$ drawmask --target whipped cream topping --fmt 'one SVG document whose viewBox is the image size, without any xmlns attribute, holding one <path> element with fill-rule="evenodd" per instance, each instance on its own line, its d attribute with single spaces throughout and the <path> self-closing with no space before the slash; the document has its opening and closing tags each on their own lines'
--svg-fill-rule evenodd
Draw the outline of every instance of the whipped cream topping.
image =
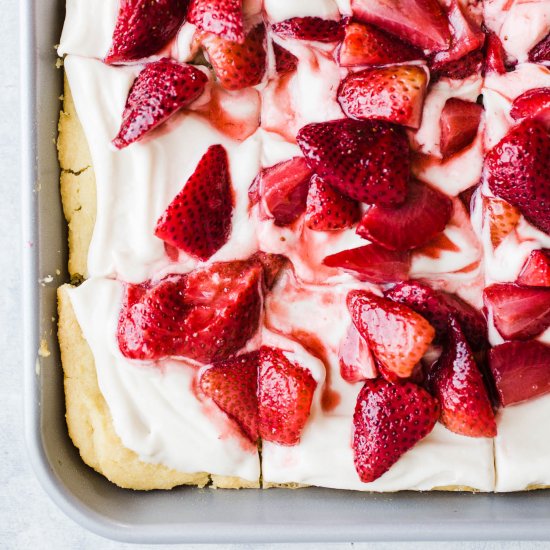
<svg viewBox="0 0 550 550">
<path fill-rule="evenodd" d="M 264 8 L 268 18 L 271 23 L 276 23 L 288 19 L 299 17 L 315 16 L 324 19 L 333 19 L 335 20 L 340 18 L 340 14 L 337 3 L 333 0 L 264 0 Z"/>
</svg>

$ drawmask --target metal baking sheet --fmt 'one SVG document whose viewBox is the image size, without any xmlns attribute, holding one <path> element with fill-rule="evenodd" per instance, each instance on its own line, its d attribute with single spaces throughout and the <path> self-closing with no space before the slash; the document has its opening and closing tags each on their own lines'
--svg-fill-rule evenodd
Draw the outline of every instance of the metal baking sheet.
<svg viewBox="0 0 550 550">
<path fill-rule="evenodd" d="M 91 531 L 109 538 L 123 541 L 149 543 L 204 542 L 286 542 L 321 541 L 514 539 L 550 540 L 550 492 L 540 492 L 499 495 L 428 493 L 407 493 L 376 495 L 318 489 L 230 491 L 186 488 L 165 492 L 141 493 L 118 489 L 83 464 L 68 437 L 65 423 L 62 375 L 56 339 L 55 287 L 66 281 L 66 232 L 60 204 L 55 141 L 62 86 L 61 70 L 57 69 L 54 46 L 58 41 L 64 14 L 64 0 L 21 0 L 21 47 L 23 152 L 22 179 L 24 270 L 25 368 L 25 421 L 28 452 L 37 476 L 50 496 L 66 514 Z"/>
</svg>

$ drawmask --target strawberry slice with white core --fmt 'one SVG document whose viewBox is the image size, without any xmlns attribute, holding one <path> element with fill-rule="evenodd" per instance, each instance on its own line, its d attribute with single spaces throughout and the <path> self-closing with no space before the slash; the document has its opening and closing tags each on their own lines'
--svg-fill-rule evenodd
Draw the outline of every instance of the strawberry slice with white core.
<svg viewBox="0 0 550 550">
<path fill-rule="evenodd" d="M 391 206 L 403 203 L 406 197 L 410 163 L 409 143 L 405 131 L 400 127 L 381 121 L 363 121 L 342 119 L 320 123 L 311 123 L 302 128 L 297 135 L 297 141 L 310 168 L 320 176 L 322 180 L 350 198 L 363 202 Z"/>
<path fill-rule="evenodd" d="M 518 120 L 525 118 L 540 118 L 540 120 L 550 126 L 550 87 L 545 87 L 528 90 L 516 98 L 513 103 L 510 111 L 510 115 L 513 119 Z"/>
<path fill-rule="evenodd" d="M 350 383 L 353 383 L 377 377 L 377 369 L 369 347 L 367 342 L 359 333 L 353 323 L 349 327 L 347 332 L 340 344 L 338 353 L 339 357 L 340 373 L 343 379 Z"/>
<path fill-rule="evenodd" d="M 406 202 L 402 205 L 391 208 L 376 205 L 371 207 L 364 215 L 356 230 L 360 236 L 391 250 L 406 250 L 418 247 L 428 242 L 436 235 L 444 230 L 451 217 L 453 208 L 451 199 L 437 190 L 417 181 L 411 181 Z"/>
<path fill-rule="evenodd" d="M 227 153 L 221 145 L 215 145 L 210 147 L 200 161 L 192 175 L 158 221 L 155 230 L 155 235 L 166 243 L 202 260 L 207 260 L 223 246 L 229 238 L 232 224 L 233 198 Z"/>
<path fill-rule="evenodd" d="M 491 241 L 494 248 L 498 247 L 502 242 L 518 225 L 521 217 L 519 210 L 504 200 L 492 197 L 483 197 L 483 204 L 487 214 Z"/>
<path fill-rule="evenodd" d="M 212 33 L 226 40 L 242 44 L 245 40 L 244 26 L 242 6 L 242 0 L 191 0 L 187 17 L 189 22 L 194 24 L 198 30 Z"/>
<path fill-rule="evenodd" d="M 126 0 L 120 2 L 120 7 L 110 49 L 104 61 L 110 64 L 130 62 L 146 58 L 157 53 L 174 38 L 184 22 L 187 11 L 188 0 Z"/>
<path fill-rule="evenodd" d="M 440 151 L 443 158 L 446 159 L 459 152 L 472 143 L 477 134 L 482 115 L 483 109 L 481 105 L 471 102 L 462 100 L 458 98 L 449 98 L 446 102 L 441 114 L 440 121 Z"/>
<path fill-rule="evenodd" d="M 272 31 L 280 37 L 298 40 L 304 40 L 321 42 L 326 43 L 341 41 L 344 36 L 344 30 L 340 21 L 322 19 L 318 17 L 296 17 L 272 24 Z"/>
<path fill-rule="evenodd" d="M 451 431 L 461 435 L 472 437 L 496 437 L 497 429 L 494 414 L 482 376 L 467 342 L 457 320 L 451 317 L 449 321 L 449 339 L 442 354 L 429 373 L 428 384 L 430 391 L 439 401 L 441 408 L 441 422 Z"/>
<path fill-rule="evenodd" d="M 147 64 L 138 76 L 130 90 L 122 118 L 121 128 L 113 143 L 116 148 L 121 149 L 141 139 L 148 133 L 159 126 L 177 111 L 193 102 L 203 93 L 207 80 L 207 76 L 194 66 L 176 62 L 167 58 Z"/>
<path fill-rule="evenodd" d="M 532 251 L 525 263 L 519 276 L 516 282 L 519 284 L 527 286 L 544 287 L 550 287 L 550 250 L 546 249 Z"/>
<path fill-rule="evenodd" d="M 528 55 L 529 61 L 536 63 L 544 63 L 550 61 L 550 33 L 531 49 Z"/>
<path fill-rule="evenodd" d="M 439 416 L 439 406 L 437 400 L 422 388 L 410 382 L 399 384 L 392 384 L 382 379 L 368 380 L 359 393 L 353 419 L 354 428 L 353 439 L 354 462 L 356 470 L 362 482 L 366 483 L 374 481 L 382 476 L 386 472 L 409 450 L 432 431 Z"/>
<path fill-rule="evenodd" d="M 521 342 L 508 342 L 493 348 L 489 354 L 489 365 L 501 404 L 504 407 L 532 399 L 550 392 L 550 346 L 535 340 Z"/>
<path fill-rule="evenodd" d="M 351 291 L 347 298 L 347 304 L 354 323 L 358 331 L 367 341 L 376 359 L 388 370 L 403 378 L 409 377 L 435 337 L 435 330 L 426 319 L 408 307 L 365 291 Z"/>
</svg>

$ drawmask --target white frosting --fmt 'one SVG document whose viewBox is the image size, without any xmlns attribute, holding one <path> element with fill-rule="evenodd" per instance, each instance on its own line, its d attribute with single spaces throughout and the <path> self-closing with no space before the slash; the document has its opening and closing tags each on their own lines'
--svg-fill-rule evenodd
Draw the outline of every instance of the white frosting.
<svg viewBox="0 0 550 550">
<path fill-rule="evenodd" d="M 264 8 L 270 22 L 275 23 L 288 19 L 299 17 L 314 16 L 326 19 L 339 19 L 340 14 L 335 0 L 264 0 Z"/>
</svg>

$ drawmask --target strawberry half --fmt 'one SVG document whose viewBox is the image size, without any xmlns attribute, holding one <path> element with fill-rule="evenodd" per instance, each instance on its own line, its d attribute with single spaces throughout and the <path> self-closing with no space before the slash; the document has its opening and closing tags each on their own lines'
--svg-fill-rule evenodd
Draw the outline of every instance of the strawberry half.
<svg viewBox="0 0 550 550">
<path fill-rule="evenodd" d="M 550 87 L 542 87 L 528 90 L 516 98 L 513 103 L 510 111 L 510 115 L 513 119 L 517 120 L 525 118 L 540 118 L 540 121 L 547 122 L 547 126 L 550 126 Z"/>
<path fill-rule="evenodd" d="M 521 285 L 530 286 L 550 287 L 550 249 L 541 249 L 532 251 L 521 271 L 516 282 Z"/>
<path fill-rule="evenodd" d="M 210 147 L 200 161 L 193 174 L 186 183 L 181 192 L 177 195 L 157 222 L 155 235 L 166 243 L 202 260 L 207 260 L 221 248 L 228 240 L 231 232 L 233 204 L 233 198 L 227 154 L 222 145 L 215 145 Z"/>
<path fill-rule="evenodd" d="M 244 434 L 252 443 L 256 443 L 259 437 L 258 426 L 258 404 L 257 395 L 259 358 L 260 354 L 257 350 L 214 364 L 202 373 L 199 383 L 203 393 L 214 401 L 218 407 L 237 423 Z"/>
<path fill-rule="evenodd" d="M 484 383 L 483 378 L 457 320 L 451 317 L 449 321 L 449 339 L 442 354 L 431 370 L 428 377 L 428 386 L 431 392 L 439 401 L 441 408 L 440 420 L 449 430 L 458 434 L 471 437 L 496 437 L 497 429 L 494 414 Z"/>
<path fill-rule="evenodd" d="M 205 34 L 202 38 L 202 45 L 207 53 L 208 58 L 221 85 L 228 90 L 238 90 L 259 84 L 262 80 L 266 70 L 265 28 L 262 23 L 251 29 L 242 44 L 226 40 L 214 34 Z"/>
<path fill-rule="evenodd" d="M 368 380 L 359 393 L 353 419 L 354 428 L 353 439 L 354 462 L 356 470 L 362 482 L 366 483 L 374 481 L 386 472 L 409 450 L 432 431 L 439 416 L 439 406 L 436 400 L 422 388 L 410 382 L 393 385 L 382 379 Z"/>
<path fill-rule="evenodd" d="M 494 72 L 498 74 L 502 74 L 506 73 L 506 55 L 499 37 L 494 32 L 488 31 L 486 39 L 485 73 L 489 73 Z"/>
<path fill-rule="evenodd" d="M 500 400 L 500 404 L 504 407 L 528 400 L 550 392 L 550 346 L 535 340 L 523 342 L 508 342 L 493 348 L 489 354 L 489 364 Z"/>
<path fill-rule="evenodd" d="M 159 126 L 178 110 L 188 105 L 196 99 L 203 93 L 208 77 L 201 71 L 193 66 L 176 62 L 167 58 L 147 64 L 138 76 L 130 90 L 122 118 L 121 128 L 113 143 L 116 148 L 122 149 L 144 137 L 147 133 Z"/>
<path fill-rule="evenodd" d="M 188 0 L 127 0 L 121 2 L 110 49 L 104 61 L 109 64 L 122 63 L 143 59 L 158 53 L 169 41 L 173 39 L 184 22 L 187 11 Z"/>
<path fill-rule="evenodd" d="M 503 338 L 509 340 L 527 340 L 540 334 L 550 326 L 550 288 L 525 287 L 511 283 L 492 284 L 484 290 L 484 301 L 486 306 L 492 313 L 495 326 Z"/>
<path fill-rule="evenodd" d="M 550 32 L 536 45 L 531 49 L 528 55 L 529 61 L 536 63 L 544 63 L 550 61 Z"/>
<path fill-rule="evenodd" d="M 360 219 L 360 208 L 357 202 L 343 195 L 324 182 L 315 173 L 311 179 L 307 199 L 307 205 L 305 221 L 307 227 L 313 230 L 320 231 L 326 231 L 339 230 L 351 227 Z"/>
<path fill-rule="evenodd" d="M 375 244 L 370 244 L 365 246 L 347 250 L 325 257 L 323 261 L 324 265 L 335 268 L 340 268 L 353 274 L 360 280 L 380 284 L 402 281 L 408 279 L 411 262 L 410 254 L 407 252 L 397 252 L 386 249 Z"/>
<path fill-rule="evenodd" d="M 410 376 L 415 366 L 420 360 L 435 337 L 435 331 L 428 321 L 407 306 L 377 296 L 366 291 L 351 291 L 347 298 L 347 303 L 353 322 L 361 335 L 366 339 L 376 359 L 387 369 L 402 378 L 406 378 Z"/>
<path fill-rule="evenodd" d="M 321 42 L 325 43 L 341 41 L 344 36 L 344 32 L 343 27 L 340 21 L 329 20 L 325 20 L 318 17 L 296 17 L 276 23 L 272 25 L 272 31 L 277 35 L 281 37 L 299 40 L 305 40 Z"/>
<path fill-rule="evenodd" d="M 187 18 L 189 22 L 194 24 L 199 30 L 215 34 L 226 40 L 242 44 L 245 40 L 244 26 L 242 6 L 242 0 L 191 0 Z"/>
<path fill-rule="evenodd" d="M 353 383 L 377 377 L 377 369 L 369 347 L 367 342 L 359 333 L 352 322 L 349 327 L 344 339 L 341 341 L 338 352 L 340 368 L 340 373 L 343 379 L 350 383 Z"/>
<path fill-rule="evenodd" d="M 435 189 L 417 181 L 411 181 L 406 202 L 402 205 L 392 208 L 388 208 L 376 205 L 369 208 L 363 217 L 356 230 L 358 235 L 391 250 L 406 250 L 418 247 L 428 242 L 436 235 L 444 230 L 450 219 L 453 209 L 451 200 L 445 195 Z"/>
<path fill-rule="evenodd" d="M 441 114 L 440 121 L 440 151 L 443 158 L 446 159 L 460 151 L 472 143 L 477 134 L 483 111 L 483 107 L 479 104 L 455 98 L 449 98 L 446 102 Z"/>
<path fill-rule="evenodd" d="M 501 243 L 517 226 L 521 217 L 519 210 L 507 202 L 498 198 L 488 197 L 483 197 L 483 205 L 487 212 L 491 241 L 494 248 L 498 247 Z"/>
<path fill-rule="evenodd" d="M 405 131 L 401 128 L 381 121 L 362 121 L 343 119 L 326 122 L 308 124 L 298 132 L 297 141 L 310 168 L 318 174 L 324 182 L 332 186 L 348 197 L 363 202 L 392 206 L 403 203 L 406 196 L 410 165 L 409 144 Z"/>
<path fill-rule="evenodd" d="M 386 67 L 365 70 L 351 74 L 342 81 L 338 91 L 338 101 L 345 114 L 349 117 L 357 119 L 372 119 L 385 120 L 396 124 L 400 124 L 413 128 L 419 128 L 422 117 L 422 111 L 428 82 L 427 73 L 418 65 L 395 65 Z"/>
<path fill-rule="evenodd" d="M 275 57 L 276 69 L 277 73 L 282 74 L 289 73 L 295 71 L 297 67 L 298 63 L 298 58 L 293 54 L 286 49 L 274 42 L 273 43 L 273 49 Z"/>
<path fill-rule="evenodd" d="M 274 348 L 262 347 L 260 351 L 260 366 L 258 387 L 259 429 L 262 439 L 281 445 L 289 446 L 298 444 L 304 427 L 310 415 L 311 404 L 317 383 L 308 370 L 296 363 L 290 361 L 281 350 Z"/>
<path fill-rule="evenodd" d="M 424 55 L 421 50 L 400 40 L 396 37 L 386 33 L 374 26 L 357 22 L 352 22 L 345 26 L 345 35 L 338 52 L 338 58 L 340 66 L 346 67 L 383 65 L 423 59 Z"/>
<path fill-rule="evenodd" d="M 508 133 L 487 155 L 485 161 L 486 178 L 493 194 L 505 200 L 518 208 L 527 220 L 540 230 L 550 234 L 550 181 L 548 175 L 550 152 L 550 131 L 541 121 L 534 119 L 527 119 L 511 129 Z"/>
</svg>

